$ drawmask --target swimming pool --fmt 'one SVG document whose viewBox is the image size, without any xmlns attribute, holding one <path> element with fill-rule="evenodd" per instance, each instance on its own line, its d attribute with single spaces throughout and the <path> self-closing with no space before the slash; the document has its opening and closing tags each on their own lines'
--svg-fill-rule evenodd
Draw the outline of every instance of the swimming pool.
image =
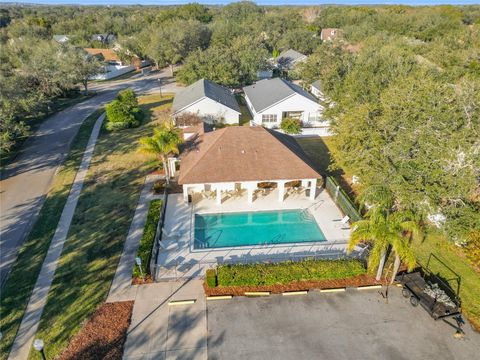
<svg viewBox="0 0 480 360">
<path fill-rule="evenodd" d="M 194 236 L 195 234 L 194 249 L 231 247 L 261 245 L 315 242 L 326 241 L 325 237 L 315 220 L 308 210 L 297 209 L 299 210 L 288 210 L 257 212 L 224 213 L 210 214 L 195 214 Z"/>
</svg>

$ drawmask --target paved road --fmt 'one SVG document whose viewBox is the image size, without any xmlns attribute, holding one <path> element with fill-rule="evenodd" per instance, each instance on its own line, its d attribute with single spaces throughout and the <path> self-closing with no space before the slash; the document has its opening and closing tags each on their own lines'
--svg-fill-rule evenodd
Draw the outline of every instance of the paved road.
<svg viewBox="0 0 480 360">
<path fill-rule="evenodd" d="M 480 335 L 473 332 L 468 323 L 463 327 L 466 333 L 464 340 L 454 339 L 455 329 L 442 320 L 434 321 L 421 306 L 415 308 L 410 305 L 408 299 L 403 298 L 399 288 L 394 287 L 389 290 L 389 303 L 375 290 L 361 290 L 349 289 L 343 293 L 326 293 L 312 292 L 307 295 L 283 297 L 279 295 L 255 299 L 239 297 L 232 300 L 209 302 L 207 307 L 208 315 L 208 356 L 210 360 L 228 359 L 232 360 L 243 359 L 255 360 L 260 359 L 292 360 L 305 359 L 368 360 L 372 359 L 405 360 L 409 359 L 468 360 L 477 358 L 480 347 Z M 452 319 L 447 319 L 452 323 L 456 322 Z"/>
<path fill-rule="evenodd" d="M 36 218 L 41 207 L 54 175 L 69 149 L 71 143 L 85 118 L 100 106 L 112 100 L 120 89 L 127 87 L 132 87 L 139 93 L 151 93 L 158 90 L 158 73 L 134 79 L 128 79 L 124 81 L 106 82 L 94 84 L 91 88 L 97 91 L 98 95 L 52 116 L 43 123 L 35 134 L 27 140 L 21 153 L 13 164 L 6 167 L 1 175 L 0 190 L 0 284 L 2 284 L 15 260 L 19 249 Z"/>
</svg>

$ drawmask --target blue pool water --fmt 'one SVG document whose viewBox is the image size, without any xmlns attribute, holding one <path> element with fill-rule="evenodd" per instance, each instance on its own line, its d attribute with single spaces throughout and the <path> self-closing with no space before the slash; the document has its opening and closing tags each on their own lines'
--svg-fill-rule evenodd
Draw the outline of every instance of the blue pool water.
<svg viewBox="0 0 480 360">
<path fill-rule="evenodd" d="M 282 210 L 280 211 L 256 212 L 206 214 L 195 214 L 195 235 L 194 248 L 216 248 L 274 244 L 297 243 L 326 241 L 325 237 L 315 220 L 308 210 Z"/>
</svg>

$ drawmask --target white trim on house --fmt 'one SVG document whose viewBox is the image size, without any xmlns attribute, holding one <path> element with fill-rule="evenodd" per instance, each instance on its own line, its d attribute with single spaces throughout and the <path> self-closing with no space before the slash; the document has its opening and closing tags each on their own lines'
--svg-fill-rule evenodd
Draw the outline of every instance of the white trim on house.
<svg viewBox="0 0 480 360">
<path fill-rule="evenodd" d="M 297 93 L 290 95 L 258 112 L 256 111 L 247 95 L 244 96 L 248 107 L 252 115 L 253 119 L 251 123 L 253 125 L 263 126 L 269 128 L 276 128 L 280 127 L 281 122 L 287 113 L 301 112 L 299 119 L 305 126 L 312 127 L 320 126 L 329 127 L 329 122 L 322 118 L 323 106 Z M 269 115 L 276 116 L 276 121 L 264 121 L 265 117 Z"/>
<path fill-rule="evenodd" d="M 210 98 L 204 95 L 203 97 L 192 103 L 176 111 L 171 115 L 175 116 L 185 113 L 192 113 L 196 114 L 200 117 L 206 122 L 212 124 L 218 121 L 222 121 L 226 124 L 238 124 L 241 113 Z"/>
</svg>

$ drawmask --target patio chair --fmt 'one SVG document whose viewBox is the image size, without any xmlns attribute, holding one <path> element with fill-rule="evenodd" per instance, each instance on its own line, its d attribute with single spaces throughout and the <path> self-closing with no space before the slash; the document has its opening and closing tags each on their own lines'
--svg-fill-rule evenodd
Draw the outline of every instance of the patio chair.
<svg viewBox="0 0 480 360">
<path fill-rule="evenodd" d="M 350 218 L 349 216 L 345 216 L 340 222 L 342 222 L 340 223 L 344 225 L 348 224 L 348 223 L 350 219 Z"/>
</svg>

